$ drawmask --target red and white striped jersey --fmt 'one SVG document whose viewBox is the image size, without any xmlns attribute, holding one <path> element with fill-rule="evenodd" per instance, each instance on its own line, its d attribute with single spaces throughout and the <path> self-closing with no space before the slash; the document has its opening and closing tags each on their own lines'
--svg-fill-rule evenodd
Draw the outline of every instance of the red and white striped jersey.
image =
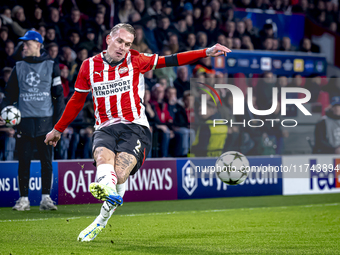
<svg viewBox="0 0 340 255">
<path fill-rule="evenodd" d="M 118 123 L 126 123 L 124 124 L 134 123 L 149 127 L 144 106 L 142 103 L 145 91 L 144 80 L 144 73 L 156 67 L 158 59 L 158 54 L 144 54 L 134 50 L 130 50 L 126 55 L 124 61 L 116 66 L 112 67 L 105 61 L 103 61 L 103 56 L 106 52 L 105 51 L 93 57 L 86 59 L 81 66 L 75 86 L 75 90 L 79 92 L 92 92 L 96 122 L 95 127 L 96 129 Z"/>
</svg>

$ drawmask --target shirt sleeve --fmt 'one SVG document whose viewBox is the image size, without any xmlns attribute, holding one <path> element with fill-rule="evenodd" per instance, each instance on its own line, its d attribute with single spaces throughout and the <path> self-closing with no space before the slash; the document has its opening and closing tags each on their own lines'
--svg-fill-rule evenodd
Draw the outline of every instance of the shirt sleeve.
<svg viewBox="0 0 340 255">
<path fill-rule="evenodd" d="M 152 54 L 142 53 L 138 56 L 140 72 L 143 74 L 153 69 L 155 69 L 158 61 L 158 54 Z"/>
<path fill-rule="evenodd" d="M 90 92 L 91 90 L 91 86 L 89 80 L 90 73 L 89 72 L 89 62 L 87 58 L 82 64 L 75 83 L 75 91 L 80 92 Z"/>
<path fill-rule="evenodd" d="M 156 65 L 155 69 L 174 66 L 179 66 L 191 64 L 197 62 L 199 59 L 207 57 L 206 52 L 207 49 L 202 49 L 200 50 L 196 50 L 183 52 L 166 56 L 160 56 Z"/>
</svg>

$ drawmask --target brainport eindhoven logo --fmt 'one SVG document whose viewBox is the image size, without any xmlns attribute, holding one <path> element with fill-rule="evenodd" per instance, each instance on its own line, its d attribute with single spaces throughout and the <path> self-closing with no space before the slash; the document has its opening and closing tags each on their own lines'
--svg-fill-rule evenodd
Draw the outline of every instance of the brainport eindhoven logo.
<svg viewBox="0 0 340 255">
<path fill-rule="evenodd" d="M 268 116 L 272 114 L 276 111 L 279 102 L 278 95 L 281 94 L 280 102 L 281 116 L 287 116 L 287 105 L 295 105 L 304 115 L 309 116 L 313 115 L 302 105 L 311 99 L 311 92 L 304 88 L 290 87 L 282 87 L 280 93 L 276 87 L 272 88 L 272 104 L 270 108 L 266 110 L 259 110 L 254 107 L 253 100 L 253 88 L 249 87 L 247 89 L 247 108 L 254 116 Z M 195 82 L 199 85 L 199 89 L 206 93 L 201 93 L 200 97 L 201 105 L 201 115 L 207 115 L 207 109 L 212 106 L 208 104 L 207 94 L 210 96 L 216 107 L 218 106 L 215 95 L 222 107 L 222 101 L 216 89 L 226 89 L 230 91 L 232 98 L 232 111 L 233 115 L 245 115 L 245 97 L 242 90 L 237 86 L 229 84 L 215 84 L 214 87 L 205 83 L 199 82 Z M 217 125 L 228 125 L 232 126 L 241 125 L 245 128 L 247 126 L 253 128 L 264 126 L 265 122 L 270 123 L 271 127 L 278 123 L 284 127 L 294 127 L 298 125 L 298 122 L 294 119 L 277 119 L 271 118 L 265 119 L 252 119 L 235 122 L 231 118 L 230 120 L 224 119 L 213 119 L 213 128 Z M 304 94 L 304 98 L 294 98 L 296 99 L 287 98 L 287 94 L 291 93 L 299 93 Z"/>
</svg>

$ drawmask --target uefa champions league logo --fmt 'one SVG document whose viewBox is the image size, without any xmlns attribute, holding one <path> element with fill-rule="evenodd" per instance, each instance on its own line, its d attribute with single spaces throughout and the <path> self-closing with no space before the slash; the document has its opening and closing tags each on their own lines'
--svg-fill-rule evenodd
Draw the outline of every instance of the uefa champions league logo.
<svg viewBox="0 0 340 255">
<path fill-rule="evenodd" d="M 35 87 L 39 85 L 40 83 L 40 75 L 38 73 L 34 72 L 31 72 L 27 74 L 26 79 L 27 84 L 33 87 Z"/>
</svg>

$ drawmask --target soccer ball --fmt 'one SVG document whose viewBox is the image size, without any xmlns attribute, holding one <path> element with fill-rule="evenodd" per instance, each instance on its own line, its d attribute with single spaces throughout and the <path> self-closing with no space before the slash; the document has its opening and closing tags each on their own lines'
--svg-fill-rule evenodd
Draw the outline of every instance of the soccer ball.
<svg viewBox="0 0 340 255">
<path fill-rule="evenodd" d="M 11 127 L 20 123 L 21 119 L 21 112 L 16 107 L 12 106 L 8 106 L 4 108 L 3 109 L 1 112 L 1 116 L 6 123 L 6 126 Z"/>
<path fill-rule="evenodd" d="M 234 151 L 230 151 L 222 154 L 217 160 L 215 165 L 216 173 L 220 180 L 225 183 L 231 185 L 236 185 L 244 182 L 248 175 L 249 171 L 249 161 L 242 153 Z"/>
</svg>

